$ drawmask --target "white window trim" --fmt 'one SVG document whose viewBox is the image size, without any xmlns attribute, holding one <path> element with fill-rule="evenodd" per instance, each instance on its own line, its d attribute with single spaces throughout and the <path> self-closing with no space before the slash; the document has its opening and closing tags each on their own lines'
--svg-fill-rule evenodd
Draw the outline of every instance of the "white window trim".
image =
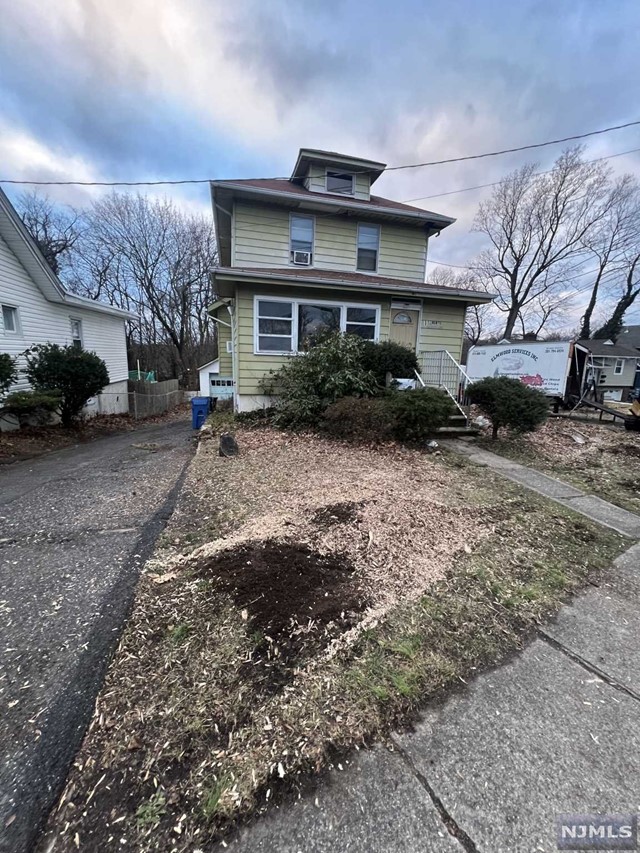
<svg viewBox="0 0 640 853">
<path fill-rule="evenodd" d="M 312 241 L 311 260 L 309 267 L 315 267 L 316 224 L 316 216 L 312 214 L 293 212 L 289 212 L 289 218 L 288 253 L 289 265 L 295 267 L 300 267 L 301 265 L 293 263 L 292 255 L 293 251 L 292 246 L 292 239 L 291 235 L 292 219 L 295 216 L 301 218 L 311 219 L 313 227 Z"/>
<path fill-rule="evenodd" d="M 337 300 L 309 299 L 297 299 L 285 297 L 278 297 L 262 294 L 255 294 L 253 306 L 254 334 L 254 355 L 265 356 L 289 356 L 298 354 L 298 306 L 303 305 L 324 305 L 336 307 L 340 307 L 341 311 L 340 324 L 340 332 L 345 333 L 347 322 L 347 308 L 362 308 L 375 310 L 376 316 L 373 341 L 378 341 L 380 337 L 381 305 L 372 303 L 348 302 Z M 259 349 L 259 330 L 258 301 L 282 302 L 292 305 L 292 332 L 291 337 L 292 349 L 283 351 L 273 350 L 263 351 Z"/>
<path fill-rule="evenodd" d="M 379 273 L 381 234 L 382 229 L 380 224 L 367 222 L 358 222 L 356 232 L 356 244 L 355 271 L 367 275 L 378 275 Z M 361 226 L 374 227 L 378 228 L 378 244 L 376 254 L 376 267 L 374 271 L 361 270 L 358 266 L 359 235 Z"/>
<path fill-rule="evenodd" d="M 70 328 L 71 342 L 73 346 L 74 341 L 79 339 L 82 347 L 84 348 L 84 342 L 83 327 L 82 318 L 71 315 L 69 316 Z M 79 327 L 79 331 L 80 335 L 79 338 L 75 338 L 73 332 L 73 323 L 78 323 Z"/>
<path fill-rule="evenodd" d="M 324 184 L 325 192 L 333 195 L 337 195 L 354 198 L 356 195 L 356 173 L 349 170 L 350 169 L 341 170 L 337 168 L 327 168 L 325 170 L 325 176 Z M 352 193 L 337 193 L 328 189 L 328 179 L 329 173 L 338 174 L 350 175 L 352 179 Z"/>
<path fill-rule="evenodd" d="M 614 369 L 614 375 L 619 376 L 623 374 L 625 365 L 623 358 L 616 358 Z M 617 368 L 620 366 L 620 369 Z"/>
<path fill-rule="evenodd" d="M 2 330 L 5 335 L 12 336 L 21 336 L 21 325 L 19 307 L 13 304 L 4 302 L 0 304 L 0 313 L 5 308 L 13 310 L 15 319 L 15 330 L 7 330 L 4 323 L 4 319 L 2 316 Z"/>
</svg>

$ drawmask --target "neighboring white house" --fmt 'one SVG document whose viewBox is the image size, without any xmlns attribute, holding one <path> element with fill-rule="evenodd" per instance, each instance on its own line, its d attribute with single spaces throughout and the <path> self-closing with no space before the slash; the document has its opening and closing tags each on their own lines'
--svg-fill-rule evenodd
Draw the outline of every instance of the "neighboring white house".
<svg viewBox="0 0 640 853">
<path fill-rule="evenodd" d="M 32 345 L 49 342 L 64 345 L 74 344 L 95 353 L 105 361 L 111 382 L 98 397 L 89 402 L 88 413 L 122 413 L 128 411 L 128 370 L 125 329 L 125 321 L 138 319 L 135 314 L 69 293 L 49 267 L 4 192 L 0 188 L 0 351 L 17 357 Z M 11 391 L 28 388 L 27 380 L 22 375 Z"/>
</svg>

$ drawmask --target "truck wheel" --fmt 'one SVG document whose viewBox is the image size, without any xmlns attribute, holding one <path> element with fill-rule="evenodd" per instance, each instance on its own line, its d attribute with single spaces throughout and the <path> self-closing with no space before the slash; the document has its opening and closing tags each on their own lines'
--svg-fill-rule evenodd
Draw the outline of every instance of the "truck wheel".
<svg viewBox="0 0 640 853">
<path fill-rule="evenodd" d="M 636 417 L 629 417 L 625 419 L 625 429 L 629 431 L 640 431 L 640 418 Z"/>
</svg>

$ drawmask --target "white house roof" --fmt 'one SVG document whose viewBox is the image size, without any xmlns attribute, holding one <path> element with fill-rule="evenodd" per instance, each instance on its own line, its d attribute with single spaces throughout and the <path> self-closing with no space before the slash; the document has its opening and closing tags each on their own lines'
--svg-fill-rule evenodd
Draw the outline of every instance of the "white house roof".
<svg viewBox="0 0 640 853">
<path fill-rule="evenodd" d="M 45 260 L 39 248 L 31 236 L 6 195 L 0 187 L 0 235 L 4 240 L 48 301 L 65 304 L 74 307 L 108 314 L 131 320 L 137 319 L 137 314 L 96 301 L 89 298 L 78 296 L 67 291 Z"/>
</svg>

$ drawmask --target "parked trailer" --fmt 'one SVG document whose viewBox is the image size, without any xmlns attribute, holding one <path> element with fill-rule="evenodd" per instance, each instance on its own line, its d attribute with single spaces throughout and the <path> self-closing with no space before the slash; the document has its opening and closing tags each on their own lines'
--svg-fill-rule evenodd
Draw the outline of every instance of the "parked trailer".
<svg viewBox="0 0 640 853">
<path fill-rule="evenodd" d="M 466 371 L 471 382 L 490 377 L 504 376 L 517 379 L 551 397 L 563 399 L 567 396 L 574 346 L 571 342 L 516 342 L 493 345 L 476 345 L 469 350 Z"/>
</svg>

